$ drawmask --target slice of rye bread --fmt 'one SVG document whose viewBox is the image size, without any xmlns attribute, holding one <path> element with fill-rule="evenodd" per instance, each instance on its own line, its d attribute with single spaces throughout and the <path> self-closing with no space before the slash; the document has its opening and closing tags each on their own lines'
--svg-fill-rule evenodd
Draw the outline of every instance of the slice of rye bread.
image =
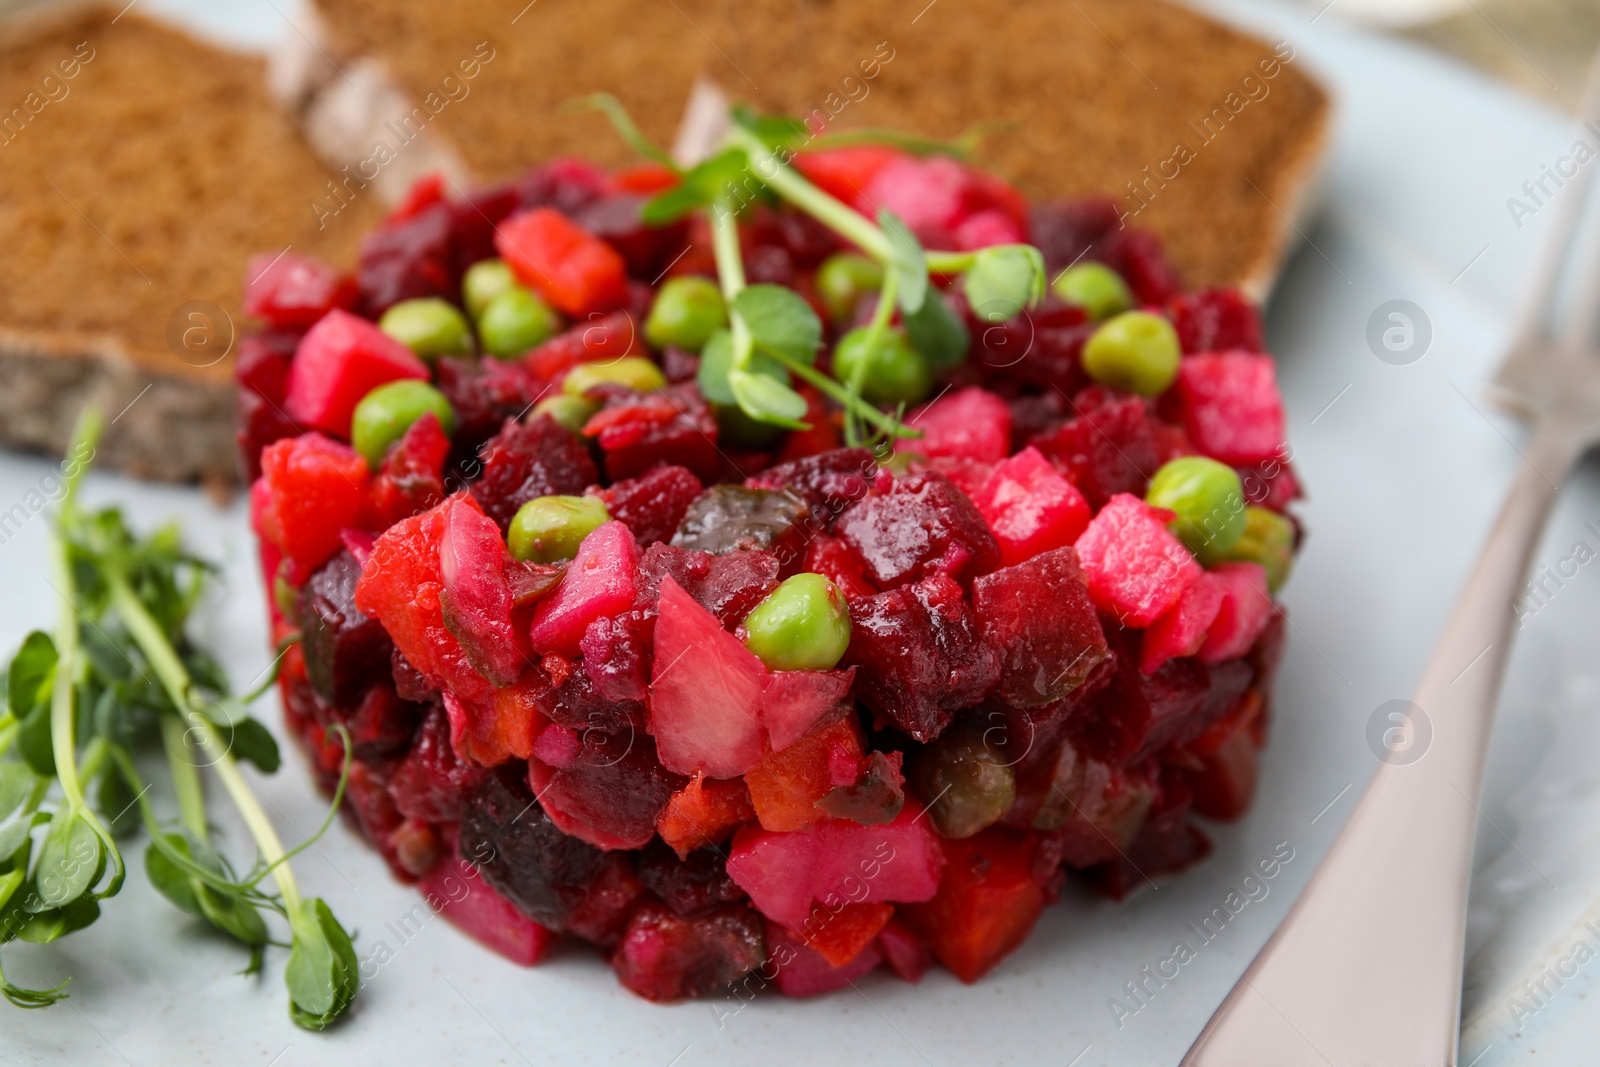
<svg viewBox="0 0 1600 1067">
<path fill-rule="evenodd" d="M 417 123 L 448 143 L 443 160 L 483 180 L 509 179 L 534 161 L 574 153 L 614 164 L 631 158 L 601 118 L 562 110 L 563 101 L 601 89 L 617 94 L 653 140 L 668 144 L 696 78 L 709 76 L 731 96 L 767 109 L 835 119 L 835 128 L 878 126 L 948 138 L 983 122 L 1010 126 L 984 142 L 977 159 L 1013 179 L 1030 197 L 1112 195 L 1134 223 L 1160 233 L 1189 285 L 1233 284 L 1264 298 L 1279 265 L 1296 215 L 1304 209 L 1329 118 L 1328 98 L 1287 46 L 1280 50 L 1181 6 L 1150 0 L 988 0 L 539 0 L 524 7 L 495 0 L 315 0 L 321 48 L 345 74 L 341 77 L 298 37 L 289 38 L 282 85 L 307 108 L 314 140 L 338 166 L 370 155 L 375 140 L 392 140 L 393 122 L 418 104 Z M 329 137 L 327 115 L 351 116 L 352 67 L 369 79 L 376 66 L 391 80 L 389 112 L 365 107 L 367 136 Z M 463 69 L 482 42 L 494 53 L 488 64 Z"/>
<path fill-rule="evenodd" d="M 266 90 L 263 60 L 212 46 L 130 10 L 117 17 L 121 3 L 18 15 L 0 27 L 0 260 L 0 441 L 60 452 L 83 404 L 94 401 L 109 422 L 99 453 L 101 461 L 148 478 L 226 482 L 237 478 L 228 349 L 241 318 L 242 281 L 249 256 L 286 248 L 348 262 L 363 229 L 377 221 L 382 204 L 358 204 L 320 232 L 309 206 L 332 176 Z"/>
</svg>

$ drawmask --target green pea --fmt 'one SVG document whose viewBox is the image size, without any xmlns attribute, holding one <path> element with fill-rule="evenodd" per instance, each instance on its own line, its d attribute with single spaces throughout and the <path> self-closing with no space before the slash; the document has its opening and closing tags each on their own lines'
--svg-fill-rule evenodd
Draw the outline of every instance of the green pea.
<svg viewBox="0 0 1600 1067">
<path fill-rule="evenodd" d="M 976 315 L 985 321 L 998 323 L 1008 321 L 1042 297 L 1044 288 L 1044 262 L 1038 250 L 1026 245 L 1001 245 L 983 249 L 975 253 L 974 262 L 963 277 L 963 289 L 970 305 Z"/>
<path fill-rule="evenodd" d="M 1199 456 L 1186 456 L 1172 460 L 1161 467 L 1152 479 L 1146 494 L 1147 503 L 1175 512 L 1177 517 L 1172 524 L 1173 531 L 1189 548 L 1203 559 L 1222 558 L 1239 540 L 1246 528 L 1246 511 L 1240 479 L 1233 469 L 1215 460 Z"/>
<path fill-rule="evenodd" d="M 977 725 L 961 723 L 946 730 L 937 740 L 916 755 L 911 770 L 912 783 L 928 804 L 928 812 L 938 832 L 946 838 L 969 838 L 1004 817 L 1016 800 L 1015 775 L 999 750 L 991 744 Z"/>
<path fill-rule="evenodd" d="M 881 290 L 884 279 L 884 268 L 877 261 L 856 253 L 843 252 L 830 255 L 816 271 L 815 282 L 817 294 L 832 321 L 841 322 L 850 318 L 861 299 L 868 293 Z"/>
<path fill-rule="evenodd" d="M 1052 282 L 1052 289 L 1056 296 L 1068 303 L 1082 308 L 1091 320 L 1098 321 L 1126 311 L 1134 305 L 1134 297 L 1126 283 L 1116 271 L 1102 263 L 1084 262 L 1068 268 Z"/>
<path fill-rule="evenodd" d="M 828 670 L 836 666 L 849 645 L 851 630 L 849 614 L 844 598 L 830 580 L 820 574 L 802 573 L 785 580 L 747 615 L 743 623 L 746 646 L 769 667 L 776 670 Z"/>
<path fill-rule="evenodd" d="M 519 286 L 509 266 L 502 259 L 490 258 L 475 263 L 465 271 L 462 283 L 462 294 L 464 303 L 474 320 L 481 318 L 488 304 L 497 296 Z"/>
<path fill-rule="evenodd" d="M 520 561 L 551 563 L 574 558 L 581 543 L 587 535 L 610 518 L 604 503 L 597 497 L 560 495 L 539 497 L 523 505 L 514 516 L 509 528 L 507 540 L 511 556 Z"/>
<path fill-rule="evenodd" d="M 893 328 L 881 330 L 876 346 L 871 345 L 872 327 L 865 326 L 849 331 L 840 339 L 833 352 L 834 375 L 842 383 L 851 384 L 862 364 L 862 396 L 871 403 L 881 405 L 917 402 L 926 396 L 932 385 L 931 371 L 924 357 L 913 348 L 903 331 Z"/>
<path fill-rule="evenodd" d="M 1174 327 L 1162 316 L 1141 311 L 1128 311 L 1105 321 L 1088 340 L 1083 348 L 1082 361 L 1085 372 L 1099 383 L 1147 396 L 1155 396 L 1169 388 L 1175 379 L 1180 361 L 1180 346 Z"/>
<path fill-rule="evenodd" d="M 670 345 L 696 352 L 700 351 L 715 332 L 728 324 L 726 305 L 719 287 L 710 279 L 697 276 L 685 276 L 667 281 L 658 291 L 644 325 L 645 338 L 657 351 Z"/>
<path fill-rule="evenodd" d="M 501 358 L 517 358 L 557 333 L 562 325 L 559 315 L 532 292 L 524 288 L 516 287 L 502 292 L 490 299 L 478 321 L 478 330 L 481 343 L 487 352 Z"/>
<path fill-rule="evenodd" d="M 569 370 L 562 382 L 563 392 L 570 396 L 583 397 L 593 388 L 602 384 L 619 384 L 639 392 L 649 392 L 664 388 L 668 382 L 655 363 L 645 357 L 622 357 L 614 360 L 581 364 Z"/>
<path fill-rule="evenodd" d="M 453 433 L 455 426 L 455 413 L 446 397 L 432 386 L 419 380 L 407 379 L 386 383 L 370 391 L 355 407 L 352 420 L 351 441 L 354 449 L 365 458 L 370 468 L 376 470 L 381 464 L 390 445 L 401 438 L 409 427 L 424 414 L 431 411 L 438 419 L 446 435 Z"/>
<path fill-rule="evenodd" d="M 585 398 L 562 395 L 548 396 L 536 403 L 531 412 L 530 419 L 546 414 L 557 423 L 575 434 L 580 434 L 588 421 L 600 408 L 600 403 Z"/>
<path fill-rule="evenodd" d="M 378 324 L 382 331 L 407 345 L 419 356 L 427 361 L 441 356 L 471 354 L 473 347 L 472 332 L 464 315 L 452 304 L 440 298 L 420 298 L 400 301 L 383 312 Z"/>
<path fill-rule="evenodd" d="M 1245 527 L 1242 535 L 1226 553 L 1225 561 L 1257 562 L 1265 569 L 1271 591 L 1275 594 L 1287 579 L 1292 568 L 1295 538 L 1294 526 L 1289 519 L 1270 509 L 1251 505 L 1245 508 Z"/>
</svg>

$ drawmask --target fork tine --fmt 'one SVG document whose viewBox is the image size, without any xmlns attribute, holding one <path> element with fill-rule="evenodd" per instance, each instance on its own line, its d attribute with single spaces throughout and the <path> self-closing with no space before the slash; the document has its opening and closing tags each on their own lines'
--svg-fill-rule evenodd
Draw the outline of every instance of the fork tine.
<svg viewBox="0 0 1600 1067">
<path fill-rule="evenodd" d="M 1594 179 L 1595 166 L 1586 163 L 1578 175 L 1561 190 L 1565 194 L 1541 253 L 1519 317 L 1513 352 L 1552 336 L 1548 326 L 1555 319 L 1561 293 L 1559 282 L 1575 249 L 1580 248 L 1578 230 Z M 1580 103 L 1580 116 L 1586 120 L 1600 111 L 1600 51 L 1590 65 Z M 1585 271 L 1582 292 L 1600 295 L 1600 278 L 1588 277 L 1596 271 L 1593 265 Z M 1592 301 L 1585 300 L 1589 305 L 1585 321 L 1592 323 L 1596 309 Z M 1570 331 L 1574 316 L 1566 317 L 1568 328 L 1561 330 L 1564 339 Z"/>
</svg>

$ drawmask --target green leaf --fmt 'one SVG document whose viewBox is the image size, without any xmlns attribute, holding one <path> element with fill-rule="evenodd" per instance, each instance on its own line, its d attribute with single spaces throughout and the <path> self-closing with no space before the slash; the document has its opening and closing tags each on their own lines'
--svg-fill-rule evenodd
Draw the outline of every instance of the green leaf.
<svg viewBox="0 0 1600 1067">
<path fill-rule="evenodd" d="M 810 140 L 810 131 L 802 121 L 791 116 L 761 114 L 746 104 L 734 105 L 730 112 L 731 117 L 736 124 L 751 132 L 770 149 L 793 148 Z"/>
<path fill-rule="evenodd" d="M 912 344 L 936 370 L 947 369 L 961 363 L 966 357 L 971 340 L 965 324 L 950 309 L 942 297 L 935 293 L 916 312 L 902 315 L 902 323 Z"/>
<path fill-rule="evenodd" d="M 146 873 L 153 886 L 174 905 L 186 913 L 205 920 L 216 928 L 248 946 L 264 945 L 268 939 L 268 930 L 257 906 L 241 893 L 230 893 L 206 882 L 178 866 L 168 853 L 170 849 L 220 877 L 226 877 L 227 872 L 219 857 L 208 847 L 181 833 L 162 834 L 162 845 L 152 842 L 145 855 Z"/>
<path fill-rule="evenodd" d="M 807 301 L 792 289 L 772 284 L 759 284 L 746 287 L 734 298 L 731 310 L 745 321 L 757 349 L 765 349 L 809 365 L 814 362 L 822 341 L 823 326 L 820 319 Z"/>
<path fill-rule="evenodd" d="M 17 939 L 33 944 L 45 944 L 90 925 L 100 916 L 100 906 L 97 900 L 91 896 L 83 896 L 62 906 L 35 913 L 22 925 L 17 934 Z"/>
<path fill-rule="evenodd" d="M 879 225 L 888 239 L 890 248 L 890 260 L 887 266 L 896 278 L 897 303 L 904 314 L 909 315 L 919 311 L 925 303 L 929 285 L 926 255 L 920 243 L 898 216 L 886 209 L 880 209 L 877 217 Z"/>
<path fill-rule="evenodd" d="M 701 162 L 685 173 L 681 184 L 658 194 L 645 204 L 641 211 L 641 219 L 646 225 L 659 226 L 674 222 L 695 209 L 710 205 L 724 197 L 730 198 L 736 205 L 749 201 L 764 188 L 748 166 L 748 156 L 736 149 L 727 149 Z"/>
<path fill-rule="evenodd" d="M 82 627 L 81 632 L 82 648 L 88 659 L 92 671 L 107 680 L 122 681 L 133 675 L 134 667 L 126 653 L 99 627 Z"/>
<path fill-rule="evenodd" d="M 237 758 L 251 763 L 264 773 L 269 774 L 275 773 L 281 765 L 281 757 L 276 741 L 264 725 L 256 719 L 246 716 L 232 726 L 220 728 L 225 746 Z"/>
<path fill-rule="evenodd" d="M 38 778 L 25 763 L 14 761 L 0 762 L 0 821 L 7 819 L 21 807 L 33 790 Z M 0 849 L 0 855 L 8 854 L 9 850 Z"/>
<path fill-rule="evenodd" d="M 1035 247 L 1023 243 L 985 248 L 976 253 L 972 264 L 963 277 L 964 290 L 970 306 L 978 317 L 992 323 L 1005 322 L 1043 298 L 1046 282 L 1046 270 L 1042 253 Z"/>
<path fill-rule="evenodd" d="M 57 656 L 54 643 L 49 635 L 41 631 L 29 633 L 7 669 L 7 695 L 9 711 L 20 720 L 42 702 L 48 702 Z"/>
<path fill-rule="evenodd" d="M 726 406 L 736 406 L 736 400 L 728 378 L 733 362 L 733 346 L 731 332 L 723 328 L 713 335 L 702 350 L 696 379 L 703 396 L 711 403 Z M 750 373 L 764 375 L 786 384 L 790 381 L 787 369 L 775 360 L 758 352 L 754 354 L 747 369 Z"/>
<path fill-rule="evenodd" d="M 677 221 L 708 202 L 700 189 L 687 182 L 659 192 L 642 206 L 640 214 L 641 221 L 647 226 L 656 227 L 664 226 Z"/>
<path fill-rule="evenodd" d="M 729 382 L 739 408 L 756 421 L 796 430 L 807 430 L 810 425 L 802 420 L 808 409 L 805 399 L 786 384 L 764 375 L 734 369 L 729 375 Z"/>
<path fill-rule="evenodd" d="M 107 761 L 98 778 L 96 804 L 108 832 L 115 838 L 123 838 L 137 830 L 140 824 L 140 815 L 136 808 L 137 796 L 114 761 Z"/>
<path fill-rule="evenodd" d="M 359 986 L 358 961 L 349 938 L 320 897 L 303 901 L 297 914 L 291 917 L 292 948 L 285 972 L 285 982 L 290 994 L 290 1015 L 295 1024 L 310 1030 L 323 1030 L 347 1010 Z"/>
<path fill-rule="evenodd" d="M 41 902 L 48 907 L 61 907 L 83 895 L 93 883 L 103 869 L 105 859 L 101 840 L 88 820 L 79 810 L 65 806 L 58 810 L 50 825 L 40 850 L 34 876 Z"/>
<path fill-rule="evenodd" d="M 179 909 L 195 917 L 203 917 L 189 874 L 178 867 L 156 842 L 152 840 L 145 852 L 145 868 L 147 877 L 153 887 Z M 187 839 L 180 833 L 166 833 L 161 836 L 166 845 L 186 856 L 190 855 Z"/>
<path fill-rule="evenodd" d="M 38 775 L 53 779 L 56 771 L 51 730 L 50 706 L 48 702 L 37 704 L 19 723 L 16 739 L 17 750 L 29 767 Z"/>
<path fill-rule="evenodd" d="M 30 836 L 32 829 L 42 821 L 49 819 L 41 813 L 29 815 L 20 815 L 0 825 L 0 870 L 8 866 L 14 870 L 19 868 L 25 872 L 28 864 Z M 0 897 L 0 907 L 4 906 L 4 899 Z"/>
</svg>

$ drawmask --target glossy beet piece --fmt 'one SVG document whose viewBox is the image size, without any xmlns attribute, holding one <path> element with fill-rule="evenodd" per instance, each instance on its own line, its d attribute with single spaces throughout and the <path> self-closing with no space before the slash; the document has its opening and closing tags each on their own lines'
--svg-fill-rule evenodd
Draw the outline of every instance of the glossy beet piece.
<svg viewBox="0 0 1600 1067">
<path fill-rule="evenodd" d="M 434 823 L 453 823 L 460 819 L 462 804 L 474 791 L 485 773 L 483 769 L 458 757 L 450 742 L 448 720 L 442 708 L 436 706 L 428 712 L 416 733 L 410 750 L 391 777 L 389 788 L 398 810 L 408 817 Z"/>
<path fill-rule="evenodd" d="M 969 576 L 993 570 L 1000 562 L 999 548 L 977 508 L 948 478 L 931 471 L 891 480 L 882 479 L 867 496 L 844 512 L 835 523 L 835 535 L 852 548 L 864 563 L 867 576 L 882 588 L 891 588 L 932 575 Z"/>
<path fill-rule="evenodd" d="M 361 612 L 355 605 L 355 590 L 362 570 L 349 551 L 340 551 L 312 575 L 298 601 L 298 617 L 307 674 L 314 691 L 325 703 L 339 707 L 359 703 L 368 686 L 388 676 L 392 642 L 380 623 Z"/>
<path fill-rule="evenodd" d="M 741 778 L 711 780 L 697 775 L 670 799 L 658 822 L 658 830 L 663 841 L 683 859 L 696 847 L 723 844 L 738 825 L 756 820 L 748 790 Z"/>
<path fill-rule="evenodd" d="M 235 439 L 244 463 L 246 478 L 252 482 L 260 476 L 260 452 L 269 444 L 282 438 L 296 435 L 300 430 L 283 410 L 289 370 L 299 338 L 298 332 L 264 332 L 242 336 L 235 366 L 236 394 Z"/>
<path fill-rule="evenodd" d="M 408 347 L 378 329 L 375 323 L 340 310 L 332 310 L 320 320 L 303 336 L 290 369 L 285 400 L 286 413 L 301 425 L 339 437 L 349 437 L 352 414 L 357 403 L 377 386 L 400 379 L 429 380 L 428 368 Z"/>
<path fill-rule="evenodd" d="M 315 432 L 274 442 L 261 455 L 262 474 L 251 494 L 260 536 L 271 542 L 305 574 L 325 561 L 341 547 L 340 531 L 355 524 L 365 502 L 368 475 L 365 461 L 346 445 Z"/>
<path fill-rule="evenodd" d="M 1072 868 L 1083 868 L 1102 863 L 1131 846 L 1147 816 L 1157 794 L 1156 784 L 1139 773 L 1129 771 L 1080 752 L 1074 744 L 1062 744 L 1049 765 L 1049 787 L 1043 803 L 1032 817 L 1031 826 L 1048 833 L 1053 855 Z"/>
<path fill-rule="evenodd" d="M 1046 396 L 1071 396 L 1089 382 L 1081 367 L 1081 349 L 1097 326 L 1087 321 L 1081 309 L 1049 297 L 1036 309 L 997 325 L 978 318 L 963 299 L 954 302 L 963 315 L 973 344 L 968 364 L 992 382 L 1030 386 L 1047 390 Z"/>
<path fill-rule="evenodd" d="M 1096 510 L 1118 492 L 1142 496 L 1150 478 L 1160 466 L 1161 454 L 1154 425 L 1143 398 L 1093 387 L 1078 394 L 1068 409 L 1073 415 L 1066 422 L 1034 439 L 1032 444 L 1064 470 Z"/>
<path fill-rule="evenodd" d="M 1124 626 L 1146 627 L 1174 606 L 1202 571 L 1191 553 L 1166 526 L 1172 514 L 1127 494 L 1118 494 L 1095 516 L 1075 546 L 1093 601 L 1099 609 L 1116 617 Z"/>
<path fill-rule="evenodd" d="M 766 957 L 767 949 L 760 916 L 745 904 L 728 905 L 693 919 L 681 917 L 662 905 L 648 902 L 637 910 L 611 962 L 623 986 L 648 1000 L 661 1002 L 713 995 L 757 968 Z"/>
<path fill-rule="evenodd" d="M 680 773 L 726 778 L 745 773 L 761 759 L 764 733 L 760 717 L 762 685 L 767 669 L 744 646 L 669 576 L 661 582 L 655 638 L 656 646 L 651 685 L 651 731 L 655 736 L 663 765 Z"/>
<path fill-rule="evenodd" d="M 1185 354 L 1242 350 L 1252 352 L 1263 352 L 1263 334 L 1258 308 L 1237 290 L 1226 288 L 1202 290 L 1181 296 L 1171 302 L 1169 313 Z"/>
<path fill-rule="evenodd" d="M 408 217 L 392 220 L 362 240 L 357 281 L 363 310 L 375 319 L 391 306 L 403 300 L 426 297 L 455 298 L 460 283 L 456 271 L 457 256 L 450 207 L 436 202 Z"/>
<path fill-rule="evenodd" d="M 728 876 L 722 850 L 708 847 L 697 848 L 681 858 L 665 843 L 658 841 L 645 846 L 635 857 L 636 872 L 642 884 L 679 916 L 692 916 L 723 904 L 745 899 L 745 894 Z"/>
<path fill-rule="evenodd" d="M 357 759 L 377 763 L 405 752 L 411 742 L 423 712 L 421 705 L 399 699 L 391 685 L 379 683 L 368 689 L 353 708 L 333 708 L 333 717 L 343 722 L 351 737 L 352 750 Z"/>
<path fill-rule="evenodd" d="M 718 554 L 754 550 L 773 553 L 798 551 L 800 524 L 809 512 L 804 500 L 785 490 L 754 489 L 736 486 L 713 486 L 690 505 L 671 542 L 674 547 Z"/>
<path fill-rule="evenodd" d="M 844 541 L 820 533 L 808 542 L 800 570 L 821 574 L 833 582 L 847 602 L 881 592 L 866 576 L 864 563 Z"/>
<path fill-rule="evenodd" d="M 553 593 L 541 600 L 536 608 L 529 636 L 532 647 L 540 653 L 554 652 L 570 657 L 577 654 L 586 628 L 598 618 L 620 614 L 632 606 L 637 590 L 638 549 L 627 527 L 613 520 L 599 526 L 584 538 L 562 581 Z"/>
<path fill-rule="evenodd" d="M 495 247 L 522 284 L 529 286 L 566 315 L 578 317 L 615 308 L 624 301 L 626 288 L 626 263 L 617 251 L 552 208 L 538 208 L 510 216 L 496 228 Z"/>
<path fill-rule="evenodd" d="M 612 482 L 634 477 L 660 465 L 677 465 L 688 469 L 705 484 L 718 480 L 724 460 L 717 447 L 717 422 L 695 385 L 685 384 L 647 395 L 620 390 L 609 392 L 605 408 L 586 423 L 585 434 L 597 441 L 604 454 L 604 469 Z"/>
<path fill-rule="evenodd" d="M 811 505 L 813 517 L 818 517 L 815 509 L 820 506 L 827 514 L 820 516 L 824 525 L 850 505 L 866 496 L 878 471 L 876 460 L 868 449 L 834 449 L 776 465 L 750 478 L 745 482 L 749 488 L 786 491 Z"/>
<path fill-rule="evenodd" d="M 771 748 L 776 752 L 783 750 L 831 718 L 846 699 L 854 678 L 854 669 L 833 671 L 771 671 L 762 682 L 762 715 Z"/>
<path fill-rule="evenodd" d="M 335 308 L 347 310 L 353 306 L 356 294 L 354 281 L 327 264 L 312 257 L 287 253 L 277 256 L 267 253 L 252 257 L 247 266 L 243 309 L 247 315 L 263 318 L 277 328 L 306 329 Z"/>
<path fill-rule="evenodd" d="M 648 280 L 658 278 L 674 257 L 684 249 L 688 227 L 684 220 L 672 225 L 657 226 L 645 225 L 640 212 L 650 196 L 624 193 L 601 196 L 574 214 L 573 221 L 590 234 L 602 240 L 622 257 L 631 276 Z"/>
<path fill-rule="evenodd" d="M 1264 705 L 1258 692 L 1246 693 L 1233 710 L 1188 746 L 1187 752 L 1196 764 L 1183 775 L 1194 795 L 1194 810 L 1203 816 L 1222 821 L 1233 821 L 1243 816 L 1249 809 L 1257 783 L 1260 745 L 1255 733 Z"/>
<path fill-rule="evenodd" d="M 946 862 L 938 893 L 932 901 L 899 909 L 909 925 L 929 944 L 937 957 L 966 984 L 975 982 L 1025 941 L 1047 901 L 1044 887 L 1033 875 L 1030 839 L 1006 828 L 994 826 L 973 838 L 942 841 Z"/>
<path fill-rule="evenodd" d="M 1124 278 L 1140 304 L 1161 305 L 1175 297 L 1181 289 L 1181 282 L 1174 267 L 1166 257 L 1159 238 L 1147 231 L 1129 228 L 1121 228 L 1107 237 L 1099 249 L 1101 258 Z"/>
<path fill-rule="evenodd" d="M 443 504 L 443 528 L 439 545 L 441 588 L 439 596 L 444 625 L 456 637 L 471 666 L 495 686 L 511 686 L 531 662 L 512 618 L 514 598 L 508 572 L 515 567 L 497 526 L 471 497 L 458 495 Z"/>
<path fill-rule="evenodd" d="M 1107 654 L 1107 643 L 1073 548 L 1058 548 L 975 580 L 972 600 L 984 642 L 999 653 L 1001 668 L 996 695 L 1015 706 L 1041 705 L 1061 698 L 1082 683 Z"/>
<path fill-rule="evenodd" d="M 851 602 L 852 636 L 844 663 L 856 666 L 856 695 L 880 717 L 919 741 L 933 740 L 949 723 L 955 711 L 978 703 L 1000 679 L 999 653 L 982 640 L 979 622 L 959 585 L 945 576 L 936 576 L 922 582 Z"/>
<path fill-rule="evenodd" d="M 957 457 L 995 464 L 1010 452 L 1011 419 L 1010 410 L 1005 401 L 995 394 L 980 388 L 970 387 L 948 393 L 916 409 L 907 419 L 908 425 L 923 432 L 923 437 L 907 444 L 907 448 L 929 457 Z"/>
<path fill-rule="evenodd" d="M 544 342 L 527 355 L 523 361 L 534 375 L 542 380 L 558 381 L 570 369 L 582 363 L 608 361 L 625 356 L 641 354 L 640 326 L 628 311 L 617 311 L 605 315 L 591 318 Z"/>
<path fill-rule="evenodd" d="M 1081 492 L 1052 466 L 1036 448 L 1028 447 L 998 464 L 972 498 L 998 542 L 1003 563 L 1009 567 L 1046 551 L 1072 545 L 1090 521 L 1090 509 Z"/>
<path fill-rule="evenodd" d="M 581 441 L 547 416 L 541 415 L 525 424 L 508 420 L 483 451 L 483 475 L 472 485 L 471 493 L 504 533 L 521 505 L 546 495 L 576 495 L 598 480 L 598 471 Z"/>
<path fill-rule="evenodd" d="M 477 867 L 458 857 L 452 857 L 418 880 L 418 888 L 431 908 L 480 944 L 523 966 L 532 966 L 541 960 L 555 941 L 557 935 L 527 916 L 482 879 Z"/>
<path fill-rule="evenodd" d="M 539 736 L 529 763 L 529 782 L 550 818 L 560 830 L 604 849 L 638 849 L 654 838 L 657 820 L 674 791 L 685 783 L 682 777 L 667 772 L 657 761 L 653 738 L 629 724 L 613 732 L 590 726 L 576 731 L 560 725 L 550 725 Z"/>
<path fill-rule="evenodd" d="M 724 628 L 733 628 L 778 585 L 779 566 L 777 558 L 769 553 L 754 550 L 731 552 L 721 555 L 656 543 L 643 553 L 640 564 L 639 603 L 649 609 L 655 608 L 663 580 L 669 576 L 699 604 L 714 615 Z"/>
<path fill-rule="evenodd" d="M 1081 745 L 1088 754 L 1114 763 L 1129 764 L 1155 753 L 1170 744 L 1183 744 L 1199 735 L 1218 718 L 1228 711 L 1251 683 L 1252 669 L 1244 660 L 1233 660 L 1209 668 L 1194 658 L 1169 660 L 1152 675 L 1144 675 L 1138 666 L 1139 632 L 1124 629 L 1110 636 L 1117 655 L 1116 673 L 1107 689 L 1095 703 L 1095 709 L 1082 730 Z"/>
<path fill-rule="evenodd" d="M 582 671 L 599 695 L 610 701 L 642 701 L 646 698 L 653 644 L 654 620 L 644 611 L 638 608 L 615 615 L 597 618 L 587 626 L 579 643 Z"/>
<path fill-rule="evenodd" d="M 635 478 L 622 480 L 599 492 L 610 516 L 628 526 L 643 549 L 670 539 L 678 528 L 689 507 L 702 494 L 703 484 L 691 471 L 679 466 L 668 465 L 655 468 Z"/>
<path fill-rule="evenodd" d="M 1207 634 L 1222 608 L 1225 593 L 1229 586 L 1209 572 L 1203 572 L 1185 591 L 1179 601 L 1160 616 L 1145 630 L 1140 659 L 1140 670 L 1147 675 L 1154 674 L 1163 664 L 1172 659 L 1195 655 L 1206 640 Z"/>
<path fill-rule="evenodd" d="M 1285 413 L 1276 382 L 1275 364 L 1271 357 L 1242 351 L 1187 357 L 1180 365 L 1177 387 L 1182 398 L 1183 422 L 1189 438 L 1202 453 L 1231 464 L 1248 464 L 1283 454 L 1285 438 Z"/>
<path fill-rule="evenodd" d="M 533 373 L 521 361 L 505 361 L 489 357 L 477 359 L 446 356 L 434 361 L 435 385 L 449 402 L 456 416 L 449 467 L 452 490 L 461 487 L 461 482 L 480 474 L 482 467 L 481 451 L 488 441 L 500 432 L 507 420 L 522 418 L 548 387 L 548 382 Z"/>
<path fill-rule="evenodd" d="M 444 479 L 444 469 L 451 445 L 434 412 L 427 412 L 406 430 L 399 441 L 390 448 L 368 489 L 369 511 L 375 528 L 384 529 L 396 522 L 439 504 L 447 495 Z"/>
</svg>

